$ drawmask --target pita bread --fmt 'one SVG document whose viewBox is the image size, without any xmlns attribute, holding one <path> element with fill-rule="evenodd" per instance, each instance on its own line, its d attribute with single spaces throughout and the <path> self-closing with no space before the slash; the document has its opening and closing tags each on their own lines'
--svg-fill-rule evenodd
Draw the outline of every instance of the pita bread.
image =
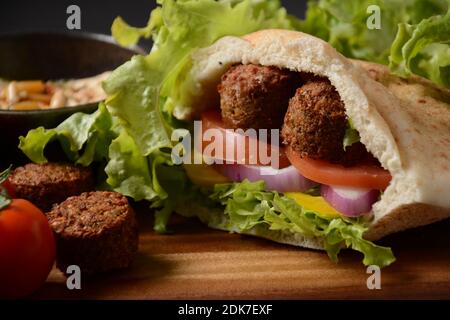
<svg viewBox="0 0 450 320">
<path fill-rule="evenodd" d="M 366 147 L 392 175 L 392 181 L 373 208 L 373 220 L 365 238 L 376 240 L 392 233 L 438 221 L 450 217 L 450 199 L 448 195 L 450 188 L 450 92 L 437 87 L 427 80 L 417 77 L 405 80 L 390 74 L 385 66 L 345 58 L 327 43 L 317 38 L 303 33 L 284 30 L 265 30 L 242 37 L 224 37 L 210 47 L 198 50 L 193 56 L 193 66 L 190 76 L 195 84 L 191 106 L 176 106 L 174 114 L 177 118 L 186 120 L 195 118 L 204 110 L 220 103 L 216 88 L 222 76 L 230 66 L 237 63 L 275 66 L 301 72 L 307 72 L 328 78 L 338 92 L 345 105 L 347 114 L 360 134 L 362 142 Z M 255 234 L 277 241 L 315 248 L 321 247 L 319 239 L 309 239 L 292 235 L 268 234 L 266 230 L 255 230 Z M 212 213 L 196 213 L 213 227 L 220 227 L 218 223 L 210 222 Z M 179 209 L 186 214 L 187 209 Z"/>
<path fill-rule="evenodd" d="M 317 237 L 305 236 L 301 234 L 288 231 L 271 230 L 265 225 L 258 225 L 247 231 L 235 230 L 231 230 L 227 227 L 229 221 L 226 215 L 223 214 L 223 210 L 206 208 L 192 201 L 182 203 L 181 202 L 175 210 L 180 215 L 190 218 L 196 217 L 211 228 L 225 231 L 229 231 L 237 233 L 250 235 L 271 240 L 280 243 L 303 247 L 311 249 L 322 250 L 323 248 L 323 239 Z"/>
</svg>

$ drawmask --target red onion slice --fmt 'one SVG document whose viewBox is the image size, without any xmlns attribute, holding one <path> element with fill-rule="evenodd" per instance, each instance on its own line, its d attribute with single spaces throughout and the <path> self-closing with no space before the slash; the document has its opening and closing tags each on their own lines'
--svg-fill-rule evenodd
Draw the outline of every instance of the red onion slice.
<svg viewBox="0 0 450 320">
<path fill-rule="evenodd" d="M 318 184 L 302 176 L 295 167 L 291 166 L 281 169 L 275 169 L 269 166 L 255 166 L 232 164 L 230 165 L 224 165 L 220 166 L 222 173 L 233 181 L 240 182 L 246 179 L 252 182 L 264 180 L 266 184 L 266 189 L 271 191 L 286 192 L 302 192 L 310 189 Z"/>
<path fill-rule="evenodd" d="M 349 187 L 333 186 L 321 185 L 321 195 L 331 206 L 344 215 L 351 217 L 357 217 L 366 214 L 370 212 L 374 203 L 379 199 L 380 191 L 371 189 L 353 188 Z"/>
</svg>

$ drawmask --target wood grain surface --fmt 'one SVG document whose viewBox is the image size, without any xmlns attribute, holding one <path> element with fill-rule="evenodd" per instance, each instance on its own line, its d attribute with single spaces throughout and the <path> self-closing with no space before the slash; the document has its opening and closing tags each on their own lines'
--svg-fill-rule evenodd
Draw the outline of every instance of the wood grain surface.
<svg viewBox="0 0 450 320">
<path fill-rule="evenodd" d="M 386 238 L 380 243 L 392 247 L 397 258 L 393 265 L 381 271 L 381 290 L 368 290 L 366 283 L 368 276 L 358 253 L 347 251 L 340 255 L 340 262 L 336 264 L 330 261 L 324 252 L 315 251 L 277 244 L 266 240 L 208 229 L 197 221 L 174 216 L 170 225 L 174 233 L 169 235 L 157 235 L 152 230 L 151 213 L 144 209 L 139 209 L 140 233 L 140 248 L 135 263 L 131 269 L 105 274 L 82 282 L 82 290 L 67 290 L 65 276 L 55 268 L 51 273 L 44 287 L 33 295 L 33 299 L 307 299 L 417 299 L 450 299 L 450 220 L 422 228 L 409 231 Z"/>
</svg>

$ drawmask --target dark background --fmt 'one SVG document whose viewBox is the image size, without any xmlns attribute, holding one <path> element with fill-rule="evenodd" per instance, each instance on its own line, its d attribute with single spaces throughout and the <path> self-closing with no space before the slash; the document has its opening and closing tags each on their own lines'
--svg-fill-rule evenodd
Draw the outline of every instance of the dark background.
<svg viewBox="0 0 450 320">
<path fill-rule="evenodd" d="M 110 34 L 110 27 L 115 17 L 119 15 L 123 17 L 129 24 L 136 26 L 144 26 L 148 19 L 150 11 L 156 6 L 156 0 L 55 0 L 0 0 L 0 33 L 39 31 L 68 31 L 66 27 L 66 22 L 68 15 L 66 12 L 67 7 L 72 4 L 78 5 L 81 10 L 81 31 Z M 283 0 L 283 5 L 287 8 L 289 13 L 302 17 L 306 7 L 306 0 Z"/>
</svg>

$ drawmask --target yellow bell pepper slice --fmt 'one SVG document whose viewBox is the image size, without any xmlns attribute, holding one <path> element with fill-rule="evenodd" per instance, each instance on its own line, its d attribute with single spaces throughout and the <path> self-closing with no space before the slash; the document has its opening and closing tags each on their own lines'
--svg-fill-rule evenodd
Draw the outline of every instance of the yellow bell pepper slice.
<svg viewBox="0 0 450 320">
<path fill-rule="evenodd" d="M 199 186 L 206 187 L 214 187 L 215 183 L 216 184 L 228 183 L 232 181 L 226 177 L 209 165 L 203 164 L 185 164 L 184 167 L 186 171 L 188 178 L 195 184 Z"/>
<path fill-rule="evenodd" d="M 323 218 L 330 219 L 341 217 L 341 214 L 329 204 L 326 201 L 323 197 L 317 196 L 313 196 L 302 193 L 296 192 L 285 193 L 286 196 L 294 200 L 305 209 L 313 211 Z"/>
</svg>

